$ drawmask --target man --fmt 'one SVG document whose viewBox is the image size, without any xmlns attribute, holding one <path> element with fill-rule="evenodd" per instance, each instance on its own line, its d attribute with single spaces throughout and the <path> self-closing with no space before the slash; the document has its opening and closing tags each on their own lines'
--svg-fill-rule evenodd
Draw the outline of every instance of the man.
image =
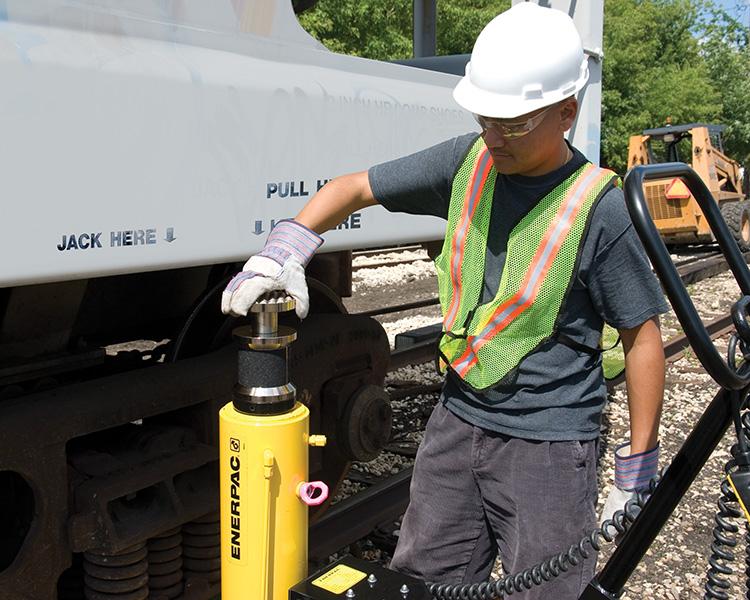
<svg viewBox="0 0 750 600">
<path fill-rule="evenodd" d="M 524 2 L 497 16 L 478 36 L 465 76 L 453 92 L 457 102 L 475 115 L 483 133 L 464 135 L 418 153 L 331 181 L 292 219 L 274 228 L 262 253 L 251 258 L 223 295 L 223 312 L 243 315 L 260 293 L 282 287 L 297 299 L 301 317 L 308 311 L 303 268 L 322 241 L 318 234 L 337 225 L 350 213 L 378 203 L 389 210 L 440 216 L 448 222 L 443 252 L 436 260 L 444 325 L 439 354 L 447 375 L 441 398 L 430 419 L 415 463 L 409 507 L 405 515 L 392 567 L 430 581 L 450 583 L 486 581 L 498 553 L 507 572 L 516 573 L 568 547 L 596 525 L 596 445 L 606 393 L 602 375 L 599 342 L 604 321 L 619 329 L 625 351 L 631 428 L 630 445 L 617 448 L 617 490 L 608 503 L 610 509 L 621 504 L 656 473 L 664 365 L 658 315 L 668 309 L 631 224 L 614 174 L 593 166 L 563 138 L 578 116 L 575 95 L 588 80 L 587 63 L 573 22 L 564 13 Z M 522 598 L 576 599 L 594 574 L 594 556 L 549 583 L 518 595 Z"/>
</svg>

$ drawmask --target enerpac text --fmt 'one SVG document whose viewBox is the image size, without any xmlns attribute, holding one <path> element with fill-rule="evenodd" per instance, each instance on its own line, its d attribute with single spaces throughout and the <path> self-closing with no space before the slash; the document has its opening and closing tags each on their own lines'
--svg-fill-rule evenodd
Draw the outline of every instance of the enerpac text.
<svg viewBox="0 0 750 600">
<path fill-rule="evenodd" d="M 231 557 L 239 561 L 241 557 L 240 534 L 240 457 L 232 455 L 229 460 L 231 472 L 230 473 L 230 516 L 231 514 L 230 523 L 231 534 L 230 547 Z"/>
</svg>

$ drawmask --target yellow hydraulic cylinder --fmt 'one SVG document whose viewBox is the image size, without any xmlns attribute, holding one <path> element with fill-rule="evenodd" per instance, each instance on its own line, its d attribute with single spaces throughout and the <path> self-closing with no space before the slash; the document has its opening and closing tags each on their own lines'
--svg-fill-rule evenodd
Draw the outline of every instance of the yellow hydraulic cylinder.
<svg viewBox="0 0 750 600">
<path fill-rule="evenodd" d="M 235 398 L 220 411 L 221 600 L 287 600 L 289 588 L 306 578 L 308 538 L 308 506 L 322 503 L 327 498 L 328 488 L 321 482 L 307 482 L 309 447 L 325 445 L 325 436 L 309 436 L 309 410 L 294 399 L 294 387 L 286 382 L 285 353 L 278 351 L 295 338 L 287 331 L 282 331 L 270 316 L 294 305 L 282 299 L 281 303 L 272 300 L 252 307 L 262 318 L 252 331 L 242 328 L 235 331 L 235 337 L 240 339 L 239 382 L 235 388 Z M 254 379 L 265 380 L 266 387 L 254 385 Z"/>
<path fill-rule="evenodd" d="M 278 415 L 251 415 L 238 412 L 230 402 L 220 412 L 220 437 L 222 444 L 220 455 L 222 546 L 222 598 L 227 600 L 256 598 L 260 600 L 286 600 L 289 588 L 305 578 L 307 565 L 308 523 L 308 506 L 299 498 L 298 490 L 307 480 L 308 466 L 309 410 L 298 402 L 291 412 Z"/>
</svg>

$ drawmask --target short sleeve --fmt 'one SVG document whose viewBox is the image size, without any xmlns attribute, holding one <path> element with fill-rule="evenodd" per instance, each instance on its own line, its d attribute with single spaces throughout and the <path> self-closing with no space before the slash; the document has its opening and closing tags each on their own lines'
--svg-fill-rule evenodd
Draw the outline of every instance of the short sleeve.
<svg viewBox="0 0 750 600">
<path fill-rule="evenodd" d="M 588 250 L 593 257 L 585 281 L 594 307 L 606 323 L 618 329 L 632 328 L 669 309 L 658 280 L 653 272 L 640 240 L 633 226 L 626 208 L 622 191 L 616 188 L 607 192 L 595 209 L 586 244 L 593 246 Z"/>
<path fill-rule="evenodd" d="M 368 178 L 375 200 L 389 211 L 421 215 L 431 215 L 447 219 L 453 179 L 455 172 L 478 135 L 474 133 L 454 138 L 413 154 L 373 166 L 368 170 Z"/>
</svg>

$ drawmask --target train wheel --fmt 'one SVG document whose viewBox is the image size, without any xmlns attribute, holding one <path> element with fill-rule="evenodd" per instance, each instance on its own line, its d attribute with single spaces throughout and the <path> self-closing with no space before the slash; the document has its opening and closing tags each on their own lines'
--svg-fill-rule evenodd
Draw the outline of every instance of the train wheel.
<svg viewBox="0 0 750 600">
<path fill-rule="evenodd" d="M 325 481 L 333 490 L 327 503 L 311 511 L 311 521 L 321 516 L 348 470 L 351 460 L 370 460 L 376 456 L 389 440 L 391 429 L 391 411 L 389 398 L 382 387 L 390 359 L 390 350 L 387 336 L 380 323 L 368 317 L 343 314 L 318 314 L 307 317 L 299 327 L 297 340 L 290 348 L 290 378 L 297 388 L 298 399 L 310 408 L 310 432 L 326 434 L 328 442 L 324 448 L 310 448 L 310 479 Z"/>
<path fill-rule="evenodd" d="M 721 207 L 721 213 L 738 245 L 743 252 L 750 250 L 750 203 L 746 202 L 725 202 Z"/>
</svg>

